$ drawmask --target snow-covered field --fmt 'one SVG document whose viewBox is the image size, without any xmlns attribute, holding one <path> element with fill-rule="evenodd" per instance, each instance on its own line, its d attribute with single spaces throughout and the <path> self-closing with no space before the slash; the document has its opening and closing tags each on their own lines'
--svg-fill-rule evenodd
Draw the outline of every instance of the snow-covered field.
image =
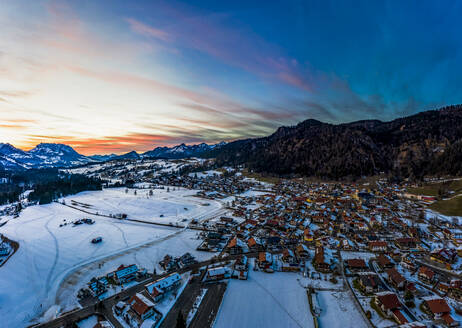
<svg viewBox="0 0 462 328">
<path fill-rule="evenodd" d="M 303 281 L 298 281 L 303 279 L 301 274 L 276 272 L 272 274 L 249 270 L 249 279 L 245 281 L 237 280 L 230 280 L 216 320 L 214 328 L 241 327 L 241 328 L 252 327 L 283 327 L 287 328 L 296 327 L 314 327 L 313 319 L 311 315 L 306 290 L 302 287 Z"/>
<path fill-rule="evenodd" d="M 113 188 L 109 189 L 105 189 L 101 192 L 84 192 L 66 198 L 66 204 L 78 207 L 87 211 L 106 215 L 123 213 L 127 214 L 129 219 L 133 219 L 164 223 L 179 223 L 183 221 L 189 221 L 195 218 L 200 220 L 204 214 L 208 215 L 212 212 L 220 212 L 222 209 L 222 205 L 219 201 L 206 200 L 195 197 L 193 197 L 198 191 L 176 188 L 170 188 L 168 193 L 166 189 L 154 189 L 151 197 L 149 189 L 136 189 Z M 73 201 L 89 205 L 91 206 L 87 207 L 77 204 L 71 202 Z"/>
<path fill-rule="evenodd" d="M 0 315 L 2 327 L 25 327 L 33 320 L 47 312 L 48 318 L 58 310 L 65 311 L 77 306 L 76 292 L 87 283 L 91 277 L 109 272 L 115 269 L 121 264 L 135 263 L 151 271 L 166 253 L 177 256 L 189 251 L 200 260 L 211 256 L 214 254 L 196 252 L 195 249 L 200 242 L 195 231 L 136 223 L 103 217 L 89 215 L 57 203 L 26 208 L 17 219 L 11 219 L 0 231 L 8 237 L 20 243 L 20 248 L 0 270 Z M 98 205 L 99 212 L 117 206 L 117 210 L 146 219 L 156 215 L 157 208 L 161 208 L 165 215 L 164 220 L 176 218 L 177 208 L 190 207 L 193 214 L 204 219 L 211 213 L 220 209 L 219 205 L 201 206 L 196 204 L 183 192 L 156 191 L 156 196 L 148 199 L 143 195 L 125 194 L 123 189 L 81 193 L 64 199 L 68 205 L 72 199 L 82 202 Z M 65 218 L 69 222 L 84 217 L 92 218 L 96 222 L 92 225 L 83 224 L 75 227 L 71 225 L 59 227 Z M 91 239 L 98 236 L 104 237 L 101 244 L 91 244 Z"/>
<path fill-rule="evenodd" d="M 321 309 L 321 313 L 319 318 L 320 327 L 332 328 L 355 327 L 357 328 L 368 327 L 358 309 L 354 305 L 354 301 L 348 292 L 339 292 L 324 291 L 316 293 L 317 303 Z"/>
</svg>

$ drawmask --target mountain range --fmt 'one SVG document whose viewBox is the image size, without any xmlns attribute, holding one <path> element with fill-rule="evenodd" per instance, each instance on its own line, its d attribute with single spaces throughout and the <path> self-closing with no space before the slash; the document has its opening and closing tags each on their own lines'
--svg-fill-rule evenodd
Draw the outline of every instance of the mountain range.
<svg viewBox="0 0 462 328">
<path fill-rule="evenodd" d="M 172 147 L 158 147 L 150 151 L 140 154 L 134 151 L 121 155 L 112 154 L 108 155 L 101 155 L 85 156 L 78 153 L 71 147 L 65 144 L 43 143 L 28 151 L 24 151 L 13 146 L 7 143 L 0 143 L 0 168 L 10 170 L 36 168 L 63 167 L 70 167 L 82 165 L 90 163 L 102 162 L 112 160 L 151 158 L 175 158 L 175 159 L 201 156 L 204 152 L 208 152 L 221 147 L 227 143 L 222 142 L 218 144 L 210 145 L 203 143 L 196 145 L 187 145 L 183 144 Z"/>
<path fill-rule="evenodd" d="M 411 116 L 400 118 L 387 122 L 376 120 L 367 120 L 341 124 L 330 124 L 311 119 L 302 122 L 295 126 L 281 127 L 274 133 L 267 137 L 234 141 L 218 149 L 205 154 L 208 157 L 215 157 L 218 165 L 243 165 L 256 172 L 286 176 L 313 176 L 331 179 L 367 176 L 383 173 L 399 178 L 407 177 L 420 178 L 425 175 L 438 174 L 462 175 L 462 105 L 454 105 L 435 110 L 425 111 Z"/>
</svg>

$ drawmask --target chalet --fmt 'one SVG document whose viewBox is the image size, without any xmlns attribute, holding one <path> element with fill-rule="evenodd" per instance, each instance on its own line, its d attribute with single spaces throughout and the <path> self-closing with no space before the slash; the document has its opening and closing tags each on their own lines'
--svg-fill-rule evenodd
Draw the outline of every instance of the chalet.
<svg viewBox="0 0 462 328">
<path fill-rule="evenodd" d="M 430 253 L 430 259 L 446 265 L 449 269 L 456 260 L 457 258 L 457 252 L 455 249 L 439 248 L 434 250 Z"/>
<path fill-rule="evenodd" d="M 132 265 L 126 266 L 123 265 L 119 266 L 117 270 L 113 272 L 108 275 L 108 278 L 112 278 L 114 279 L 116 283 L 121 284 L 126 283 L 135 279 L 136 275 L 139 270 L 137 266 L 138 265 L 133 264 Z"/>
<path fill-rule="evenodd" d="M 319 246 L 315 248 L 315 254 L 313 260 L 313 264 L 316 270 L 322 272 L 329 272 L 330 270 L 329 265 L 330 264 L 325 261 L 324 248 L 325 247 Z"/>
<path fill-rule="evenodd" d="M 156 314 L 156 309 L 155 311 L 154 305 L 148 298 L 143 295 L 139 293 L 137 293 L 133 296 L 132 296 L 128 302 L 131 312 L 135 315 L 139 322 L 141 322 L 148 318 L 149 318 Z"/>
<path fill-rule="evenodd" d="M 177 268 L 177 264 L 171 256 L 167 254 L 164 257 L 159 263 L 162 268 L 167 271 L 171 271 Z"/>
<path fill-rule="evenodd" d="M 414 273 L 417 268 L 416 264 L 415 263 L 415 259 L 413 256 L 410 255 L 402 257 L 401 263 L 400 261 L 401 266 Z"/>
<path fill-rule="evenodd" d="M 282 253 L 282 260 L 286 263 L 296 263 L 297 261 L 295 255 L 293 251 L 287 248 L 285 248 Z"/>
<path fill-rule="evenodd" d="M 383 254 L 381 254 L 377 257 L 377 261 L 379 266 L 382 270 L 384 270 L 395 267 L 394 266 L 394 264 L 393 264 L 388 256 Z"/>
<path fill-rule="evenodd" d="M 431 269 L 425 266 L 421 266 L 418 271 L 418 279 L 427 284 L 432 284 L 434 280 L 435 276 L 435 272 Z"/>
<path fill-rule="evenodd" d="M 92 278 L 90 282 L 88 284 L 89 288 L 94 296 L 98 296 L 102 294 L 107 291 L 108 282 L 107 278 L 103 276 L 103 277 L 96 278 Z"/>
<path fill-rule="evenodd" d="M 309 250 L 307 246 L 303 244 L 298 244 L 296 247 L 295 252 L 296 256 L 301 260 L 305 260 L 309 258 L 310 254 Z"/>
<path fill-rule="evenodd" d="M 438 283 L 436 287 L 437 290 L 441 293 L 445 295 L 448 294 L 450 286 L 447 284 L 442 282 L 438 282 Z"/>
<path fill-rule="evenodd" d="M 451 327 L 458 327 L 460 323 L 456 321 L 450 316 L 451 309 L 447 303 L 443 298 L 437 297 L 424 297 L 422 305 L 425 311 L 432 315 L 434 320 L 442 320 L 446 326 Z"/>
<path fill-rule="evenodd" d="M 399 238 L 395 239 L 395 243 L 398 248 L 403 249 L 408 249 L 415 248 L 417 244 L 415 238 L 407 237 L 402 237 L 404 238 Z"/>
<path fill-rule="evenodd" d="M 184 268 L 192 265 L 197 263 L 197 261 L 189 252 L 187 253 L 186 253 L 179 258 L 178 259 L 178 264 L 180 268 Z"/>
<path fill-rule="evenodd" d="M 245 250 L 246 246 L 244 242 L 240 239 L 236 237 L 234 237 L 234 238 L 230 240 L 227 246 L 226 246 L 228 251 L 231 255 L 238 254 L 242 254 Z"/>
<path fill-rule="evenodd" d="M 228 278 L 230 277 L 230 272 L 228 268 L 223 266 L 221 267 L 216 267 L 208 269 L 205 277 L 205 281 L 216 281 Z"/>
<path fill-rule="evenodd" d="M 379 288 L 380 282 L 378 275 L 376 273 L 368 272 L 362 272 L 358 274 L 360 287 L 361 286 L 367 293 L 372 293 L 377 292 Z"/>
<path fill-rule="evenodd" d="M 260 251 L 264 249 L 264 246 L 260 239 L 256 237 L 252 237 L 247 240 L 247 245 L 250 250 L 250 251 L 254 252 L 256 251 Z"/>
<path fill-rule="evenodd" d="M 448 295 L 453 298 L 460 301 L 462 300 L 462 280 L 452 280 L 449 285 L 448 291 Z"/>
<path fill-rule="evenodd" d="M 241 271 L 246 271 L 248 268 L 248 260 L 247 256 L 243 255 L 240 255 L 236 260 L 234 264 L 234 270 Z"/>
<path fill-rule="evenodd" d="M 387 242 L 378 240 L 380 241 L 371 241 L 368 243 L 368 247 L 370 251 L 375 252 L 386 252 L 387 250 Z"/>
<path fill-rule="evenodd" d="M 391 268 L 386 270 L 385 269 L 389 283 L 399 290 L 403 290 L 405 286 L 406 280 L 396 269 L 397 268 Z"/>
<path fill-rule="evenodd" d="M 263 269 L 271 266 L 273 262 L 272 254 L 268 252 L 259 252 L 258 257 L 258 266 Z"/>
<path fill-rule="evenodd" d="M 399 324 L 404 324 L 408 322 L 402 313 L 400 312 L 401 304 L 396 294 L 392 292 L 383 292 L 376 294 L 375 299 L 376 304 L 382 311 L 387 317 L 395 319 Z"/>
<path fill-rule="evenodd" d="M 179 287 L 181 284 L 181 276 L 177 273 L 172 273 L 172 274 L 157 280 L 147 285 L 146 284 L 146 289 L 150 296 L 157 302 L 163 298 L 166 294 L 168 292 Z"/>
<path fill-rule="evenodd" d="M 348 259 L 344 261 L 346 266 L 351 272 L 361 272 L 368 271 L 368 267 L 364 259 Z"/>
</svg>

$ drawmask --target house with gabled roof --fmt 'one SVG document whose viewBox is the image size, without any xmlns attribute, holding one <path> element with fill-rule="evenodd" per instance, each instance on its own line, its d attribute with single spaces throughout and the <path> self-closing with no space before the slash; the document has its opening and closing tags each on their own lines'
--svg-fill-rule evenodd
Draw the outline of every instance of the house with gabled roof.
<svg viewBox="0 0 462 328">
<path fill-rule="evenodd" d="M 158 314 L 158 312 L 155 308 L 153 303 L 145 296 L 140 293 L 137 293 L 129 299 L 128 303 L 130 307 L 130 311 L 140 323 L 146 319 Z"/>
<path fill-rule="evenodd" d="M 460 301 L 462 300 L 462 280 L 452 280 L 449 285 L 448 291 L 448 295 L 453 298 Z"/>
<path fill-rule="evenodd" d="M 435 276 L 435 272 L 431 269 L 430 268 L 425 266 L 421 266 L 418 271 L 418 279 L 427 284 L 432 284 L 434 280 Z"/>
<path fill-rule="evenodd" d="M 164 297 L 166 293 L 177 288 L 181 285 L 181 276 L 177 273 L 173 273 L 165 277 L 159 279 L 149 284 L 145 287 L 150 296 L 157 302 Z"/>
<path fill-rule="evenodd" d="M 373 252 L 383 252 L 387 251 L 388 244 L 387 243 L 387 242 L 378 240 L 379 241 L 369 241 L 368 246 L 369 250 Z"/>
<path fill-rule="evenodd" d="M 360 259 L 349 259 L 345 260 L 345 266 L 352 272 L 359 272 L 368 271 L 369 269 L 364 259 L 358 258 Z"/>
<path fill-rule="evenodd" d="M 432 297 L 424 297 L 423 300 L 422 306 L 424 310 L 431 314 L 434 320 L 442 320 L 446 326 L 451 327 L 458 327 L 460 323 L 456 321 L 450 316 L 451 309 L 447 303 L 445 299 L 438 297 L 430 296 Z"/>
<path fill-rule="evenodd" d="M 218 281 L 220 280 L 229 278 L 231 274 L 230 269 L 227 267 L 220 266 L 220 267 L 209 268 L 206 273 L 205 277 L 205 281 Z"/>
<path fill-rule="evenodd" d="M 371 293 L 376 292 L 379 290 L 380 282 L 379 278 L 377 274 L 372 272 L 360 272 L 359 274 L 358 272 L 359 283 L 360 285 L 366 293 Z"/>
<path fill-rule="evenodd" d="M 117 270 L 109 274 L 108 277 L 112 278 L 117 282 L 115 283 L 121 284 L 126 283 L 135 279 L 136 275 L 139 270 L 136 264 L 134 264 L 127 266 L 123 265 L 119 266 Z"/>
<path fill-rule="evenodd" d="M 310 256 L 310 252 L 308 248 L 305 244 L 301 243 L 300 243 L 296 246 L 295 251 L 295 255 L 301 260 L 305 260 L 309 258 Z"/>
<path fill-rule="evenodd" d="M 397 268 L 390 268 L 385 271 L 389 282 L 392 285 L 396 288 L 400 290 L 403 290 L 405 286 L 406 282 L 406 279 L 395 269 Z"/>
<path fill-rule="evenodd" d="M 401 304 L 396 294 L 392 292 L 387 291 L 385 292 L 377 293 L 374 300 L 376 304 L 382 311 L 387 317 L 392 318 L 400 324 L 404 324 L 409 322 L 400 311 Z"/>
</svg>

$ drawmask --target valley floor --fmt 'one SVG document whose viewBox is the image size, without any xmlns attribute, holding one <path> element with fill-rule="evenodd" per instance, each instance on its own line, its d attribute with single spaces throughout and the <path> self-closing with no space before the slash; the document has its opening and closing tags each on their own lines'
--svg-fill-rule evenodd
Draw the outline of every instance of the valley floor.
<svg viewBox="0 0 462 328">
<path fill-rule="evenodd" d="M 78 290 L 86 285 L 92 277 L 105 274 L 116 269 L 119 265 L 135 263 L 151 272 L 155 266 L 159 271 L 158 262 L 167 254 L 178 256 L 190 251 L 199 261 L 211 257 L 213 253 L 202 253 L 195 250 L 201 241 L 196 238 L 197 231 L 143 224 L 94 215 L 90 215 L 58 203 L 33 206 L 24 209 L 18 218 L 9 220 L 2 228 L 0 232 L 20 243 L 20 248 L 0 270 L 0 316 L 5 327 L 24 327 L 37 320 L 49 320 L 59 312 L 67 311 L 78 306 L 76 294 Z M 200 198 L 190 197 L 194 192 L 182 190 L 168 192 L 159 190 L 151 197 L 145 195 L 145 190 L 138 190 L 137 195 L 126 193 L 124 188 L 90 192 L 86 192 L 65 198 L 66 205 L 73 200 L 90 205 L 90 211 L 108 214 L 124 212 L 130 217 L 168 222 L 189 221 L 193 218 L 206 219 L 223 211 L 219 202 L 212 202 L 207 206 L 200 206 Z M 62 225 L 85 217 L 93 219 L 95 223 L 91 225 L 83 224 L 75 226 L 71 224 Z M 103 243 L 92 244 L 90 240 L 99 236 L 103 237 Z"/>
</svg>

